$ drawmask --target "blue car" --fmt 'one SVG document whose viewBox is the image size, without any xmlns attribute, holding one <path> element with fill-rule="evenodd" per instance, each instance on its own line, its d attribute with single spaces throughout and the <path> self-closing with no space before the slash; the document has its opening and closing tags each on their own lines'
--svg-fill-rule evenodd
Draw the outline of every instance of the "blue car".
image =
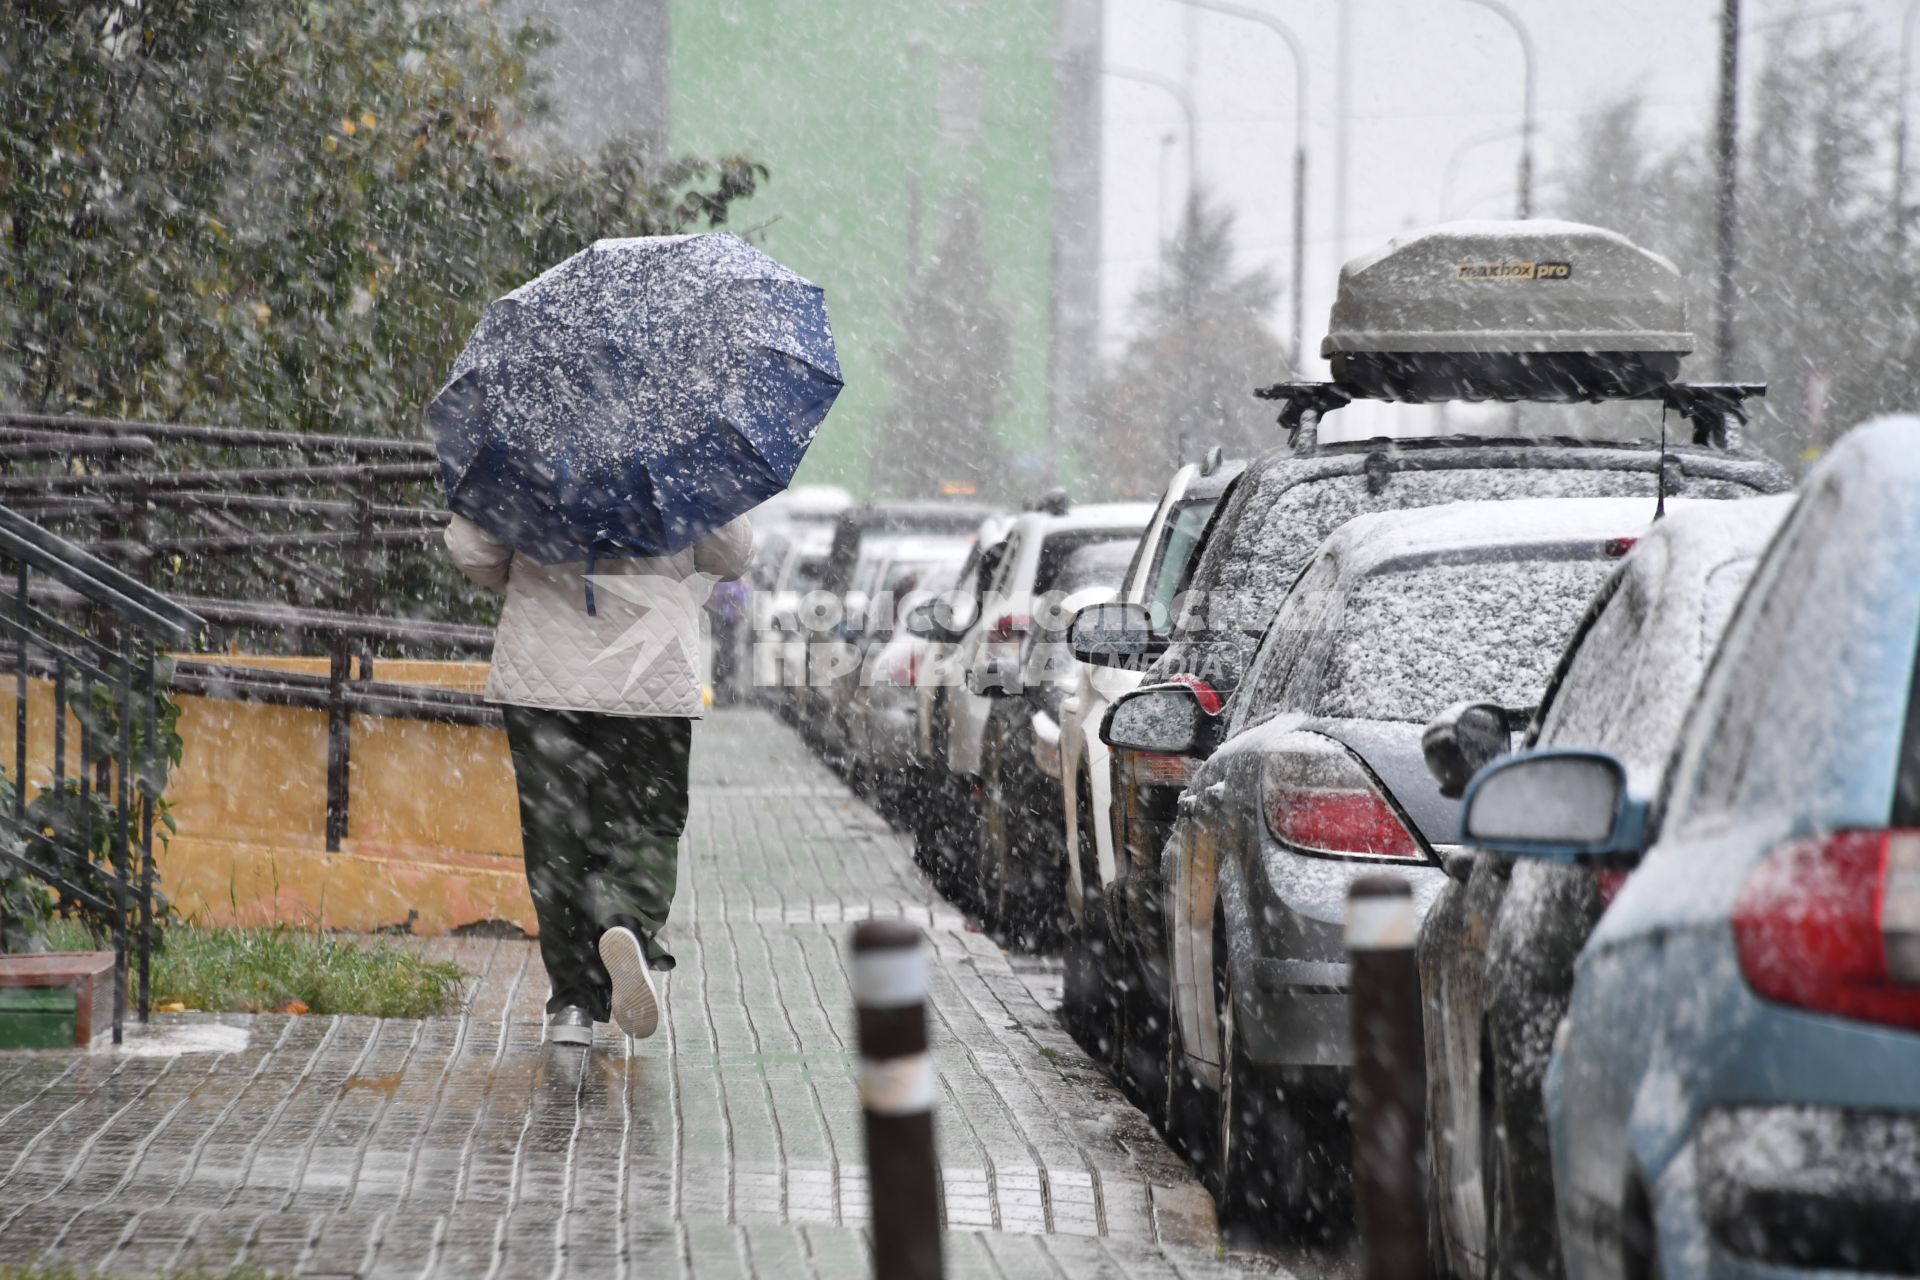
<svg viewBox="0 0 1920 1280">
<path fill-rule="evenodd" d="M 1887 419 L 1854 430 L 1818 464 L 1740 604 L 1686 724 L 1662 796 L 1632 795 L 1623 764 L 1606 753 L 1568 748 L 1517 754 L 1481 769 L 1464 800 L 1465 841 L 1495 853 L 1636 870 L 1585 946 L 1545 1083 L 1561 1243 L 1569 1277 L 1920 1275 L 1920 669 L 1920 419 Z"/>
</svg>

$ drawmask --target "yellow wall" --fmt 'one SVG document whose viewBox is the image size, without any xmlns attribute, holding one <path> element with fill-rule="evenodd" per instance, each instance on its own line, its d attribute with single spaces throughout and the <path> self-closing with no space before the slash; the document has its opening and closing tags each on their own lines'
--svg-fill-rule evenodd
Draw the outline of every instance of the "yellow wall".
<svg viewBox="0 0 1920 1280">
<path fill-rule="evenodd" d="M 348 838 L 338 854 L 325 851 L 327 720 L 325 711 L 178 695 L 184 761 L 170 777 L 167 796 L 180 829 L 158 858 L 161 881 L 177 912 L 211 923 L 285 922 L 359 931 L 407 924 L 416 934 L 435 934 L 486 921 L 507 921 L 533 934 L 536 925 L 524 882 L 516 794 L 505 734 L 497 730 L 360 716 L 353 717 Z M 485 683 L 485 663 L 375 662 L 378 680 L 478 689 Z M 29 781 L 48 782 L 53 738 L 51 687 L 36 680 L 29 689 Z M 324 675 L 326 659 L 226 657 L 226 661 Z M 13 724 L 14 697 L 11 683 L 0 689 L 0 727 Z M 3 733 L 0 760 L 14 774 L 11 733 Z M 69 762 L 78 759 L 77 727 L 70 720 Z"/>
</svg>

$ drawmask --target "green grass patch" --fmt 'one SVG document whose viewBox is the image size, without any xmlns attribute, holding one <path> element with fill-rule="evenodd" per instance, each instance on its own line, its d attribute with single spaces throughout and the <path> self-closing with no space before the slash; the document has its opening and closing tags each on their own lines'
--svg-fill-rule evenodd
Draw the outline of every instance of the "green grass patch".
<svg viewBox="0 0 1920 1280">
<path fill-rule="evenodd" d="M 178 1002 L 187 1009 L 214 1012 L 271 1012 L 302 1004 L 309 1014 L 416 1018 L 454 1012 L 459 1008 L 466 973 L 452 962 L 430 962 L 414 951 L 380 940 L 351 939 L 287 925 L 247 929 L 176 924 L 163 930 L 152 968 L 152 1003 L 156 1009 Z M 48 932 L 54 949 L 90 949 L 93 945 L 77 922 L 55 922 Z"/>
</svg>

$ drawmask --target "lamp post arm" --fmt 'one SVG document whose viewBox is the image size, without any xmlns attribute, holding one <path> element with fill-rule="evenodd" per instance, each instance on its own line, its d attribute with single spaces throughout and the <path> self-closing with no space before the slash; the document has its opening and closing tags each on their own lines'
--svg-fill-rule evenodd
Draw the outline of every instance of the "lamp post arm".
<svg viewBox="0 0 1920 1280">
<path fill-rule="evenodd" d="M 1524 219 L 1532 217 L 1533 149 L 1537 115 L 1537 63 L 1534 46 L 1529 31 L 1517 13 L 1502 0 L 1464 0 L 1469 3 L 1495 13 L 1511 28 L 1520 44 L 1524 61 L 1522 140 L 1519 177 L 1519 216 Z"/>
</svg>

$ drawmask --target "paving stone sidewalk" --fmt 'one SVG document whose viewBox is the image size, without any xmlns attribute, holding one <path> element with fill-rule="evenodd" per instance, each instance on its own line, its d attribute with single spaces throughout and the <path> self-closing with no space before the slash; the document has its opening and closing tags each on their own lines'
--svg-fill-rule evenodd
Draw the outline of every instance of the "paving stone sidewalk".
<svg viewBox="0 0 1920 1280">
<path fill-rule="evenodd" d="M 681 963 L 666 985 L 663 1033 L 634 1045 L 605 1028 L 591 1055 L 541 1045 L 545 977 L 531 942 L 453 938 L 420 944 L 474 972 L 462 1015 L 417 1021 L 356 1018 L 163 1016 L 119 1054 L 0 1056 L 0 1260 L 119 1274 L 259 1272 L 319 1276 L 857 1276 L 867 1273 L 867 1194 L 844 939 L 849 921 L 900 915 L 926 927 L 932 946 L 932 1004 L 950 1276 L 1206 1277 L 1274 1267 L 1219 1250 L 1210 1201 L 1184 1166 L 1047 1013 L 1009 959 L 942 901 L 912 865 L 908 845 L 811 758 L 788 728 L 759 711 L 726 711 L 701 727 L 681 891 L 668 941 Z"/>
</svg>

